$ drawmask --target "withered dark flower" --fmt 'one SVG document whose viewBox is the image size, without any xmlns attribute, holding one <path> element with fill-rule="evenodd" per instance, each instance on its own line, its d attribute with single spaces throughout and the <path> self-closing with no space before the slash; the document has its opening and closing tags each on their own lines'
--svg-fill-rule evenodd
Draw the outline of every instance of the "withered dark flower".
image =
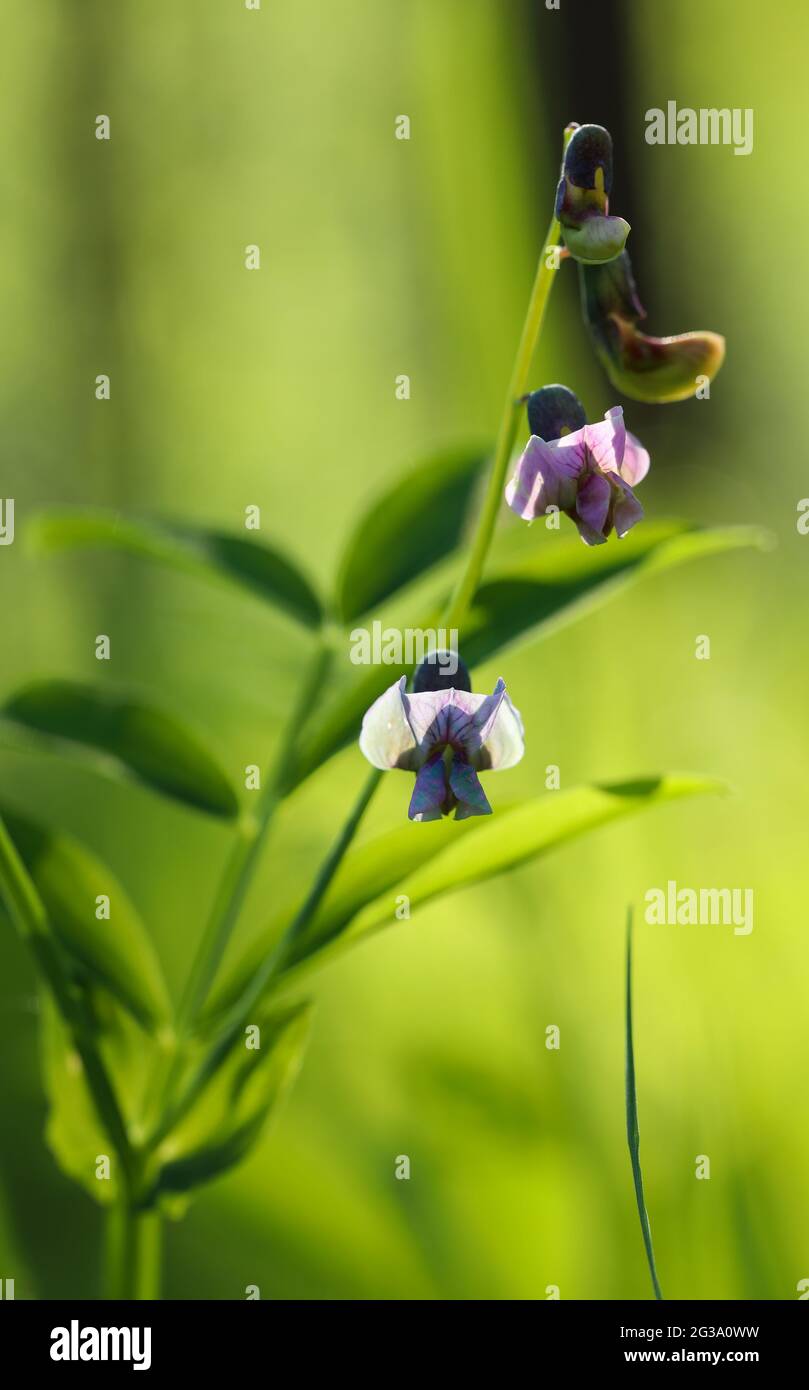
<svg viewBox="0 0 809 1390">
<path fill-rule="evenodd" d="M 661 338 L 647 336 L 637 326 L 647 315 L 639 299 L 628 253 L 624 252 L 607 265 L 582 265 L 579 269 L 584 317 L 597 355 L 611 383 L 629 398 L 648 403 L 665 403 L 688 399 L 703 385 L 713 380 L 722 365 L 725 353 L 725 338 L 711 331 L 697 331 Z"/>
</svg>

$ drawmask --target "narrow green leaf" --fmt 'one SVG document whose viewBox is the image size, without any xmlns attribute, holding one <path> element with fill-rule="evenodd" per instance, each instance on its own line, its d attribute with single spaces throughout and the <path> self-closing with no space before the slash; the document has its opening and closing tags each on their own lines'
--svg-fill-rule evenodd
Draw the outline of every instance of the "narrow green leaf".
<svg viewBox="0 0 809 1390">
<path fill-rule="evenodd" d="M 104 985 L 146 1026 L 167 1021 L 170 1005 L 164 978 L 150 938 L 126 892 L 109 869 L 72 838 L 32 822 L 2 808 L 3 819 L 45 907 L 50 925 L 71 959 L 92 977 L 93 981 Z M 110 900 L 110 919 L 96 919 L 96 898 L 105 894 Z"/>
<path fill-rule="evenodd" d="M 1 712 L 6 719 L 36 733 L 76 745 L 97 757 L 102 754 L 104 768 L 128 775 L 151 788 L 188 805 L 217 816 L 235 817 L 240 811 L 236 795 L 222 770 L 192 734 L 172 716 L 130 695 L 68 680 L 41 680 L 30 683 L 10 698 Z"/>
<path fill-rule="evenodd" d="M 245 1033 L 237 1037 L 229 1055 L 190 1110 L 154 1151 L 155 1174 L 147 1201 L 166 1193 L 184 1193 L 211 1179 L 238 1163 L 257 1140 L 268 1118 L 296 1077 L 307 1044 L 311 1020 L 311 1005 L 304 1003 L 276 1011 L 256 1010 L 256 1017 L 245 1020 L 245 1027 L 251 1026 L 251 1042 L 258 1036 L 260 1048 L 248 1047 Z"/>
<path fill-rule="evenodd" d="M 725 785 L 708 777 L 667 775 L 627 782 L 588 786 L 553 793 L 494 813 L 491 817 L 405 826 L 349 852 L 304 935 L 296 943 L 284 967 L 284 974 L 313 958 L 331 954 L 394 922 L 395 897 L 406 893 L 413 908 L 447 892 L 462 888 L 528 862 L 591 830 L 650 807 L 688 796 L 722 791 Z M 258 964 L 271 952 L 298 908 L 298 902 L 278 914 L 211 998 L 208 1015 L 219 1015 L 241 996 Z"/>
<path fill-rule="evenodd" d="M 208 579 L 229 581 L 282 609 L 295 620 L 311 628 L 318 628 L 323 620 L 322 604 L 311 582 L 290 559 L 274 548 L 239 535 L 193 526 L 139 518 L 126 518 L 115 512 L 60 510 L 40 513 L 30 530 L 30 537 L 38 548 L 49 551 L 77 548 L 115 549 L 123 550 Z"/>
<path fill-rule="evenodd" d="M 498 655 L 517 641 L 546 637 L 563 626 L 590 613 L 634 583 L 687 561 L 737 548 L 765 547 L 767 534 L 756 528 L 689 529 L 683 522 L 644 523 L 623 540 L 594 548 L 585 547 L 577 536 L 543 532 L 537 538 L 536 546 L 514 561 L 503 555 L 494 561 L 467 618 L 461 638 L 462 655 L 469 665 L 479 664 Z M 393 665 L 363 667 L 312 719 L 290 771 L 287 788 L 292 789 L 359 734 L 363 714 L 376 697 L 410 669 Z M 445 595 L 417 626 L 427 630 L 439 624 Z"/>
<path fill-rule="evenodd" d="M 625 1085 L 627 1134 L 635 1193 L 646 1255 L 656 1300 L 663 1300 L 655 1263 L 650 1224 L 645 1201 L 639 1151 L 639 1136 L 632 1014 L 632 911 L 630 907 L 627 920 L 626 969 L 626 1064 Z"/>
<path fill-rule="evenodd" d="M 471 498 L 484 461 L 482 450 L 448 453 L 429 460 L 410 471 L 381 496 L 363 516 L 349 542 L 341 563 L 337 586 L 338 614 L 349 624 L 441 560 L 455 548 L 461 538 Z"/>
</svg>

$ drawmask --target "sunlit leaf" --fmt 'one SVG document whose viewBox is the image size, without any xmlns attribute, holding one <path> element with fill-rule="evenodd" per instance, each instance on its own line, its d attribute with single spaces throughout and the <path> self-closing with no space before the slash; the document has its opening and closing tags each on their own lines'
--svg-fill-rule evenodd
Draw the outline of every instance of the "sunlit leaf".
<svg viewBox="0 0 809 1390">
<path fill-rule="evenodd" d="M 2 816 L 46 909 L 50 925 L 70 957 L 96 983 L 105 985 L 143 1024 L 155 1024 L 168 1019 L 170 1005 L 163 974 L 148 934 L 127 894 L 110 870 L 80 844 L 66 835 L 34 823 L 3 808 Z M 110 920 L 96 919 L 96 899 L 103 894 L 110 899 Z"/>
<path fill-rule="evenodd" d="M 3 717 L 29 730 L 57 739 L 103 759 L 104 769 L 129 775 L 152 789 L 186 804 L 220 817 L 235 817 L 239 809 L 235 793 L 222 770 L 193 734 L 173 716 L 128 694 L 109 691 L 93 685 L 64 680 L 40 680 L 31 683 L 10 697 L 2 711 Z"/>
<path fill-rule="evenodd" d="M 48 994 L 43 991 L 40 1046 L 43 1082 L 49 1106 L 45 1132 L 46 1142 L 61 1169 L 103 1206 L 114 1202 L 122 1193 L 121 1172 L 108 1135 L 102 1126 L 85 1081 L 82 1063 L 65 1025 Z M 99 1051 L 113 1080 L 118 1103 L 134 1138 L 158 1046 L 154 1036 L 144 1032 L 105 989 L 92 986 L 83 991 L 85 1005 L 95 1021 L 94 1045 Z M 109 1177 L 100 1176 L 99 1160 L 109 1159 Z"/>
<path fill-rule="evenodd" d="M 350 623 L 449 554 L 460 540 L 471 498 L 484 461 L 481 450 L 443 454 L 409 471 L 373 504 L 355 529 L 341 563 L 337 587 L 337 611 L 344 622 Z"/>
<path fill-rule="evenodd" d="M 538 526 L 536 545 L 513 561 L 507 555 L 493 561 L 462 629 L 461 644 L 463 657 L 471 666 L 491 659 L 518 640 L 529 640 L 544 636 L 589 613 L 636 582 L 693 559 L 745 547 L 763 547 L 767 538 L 761 530 L 748 527 L 692 529 L 682 522 L 660 522 L 637 527 L 623 541 L 588 549 L 575 534 L 556 534 Z M 404 665 L 358 666 L 358 674 L 335 695 L 312 720 L 289 774 L 288 789 L 298 784 L 347 743 L 358 737 L 364 712 L 378 695 L 410 669 Z M 426 629 L 437 627 L 446 594 L 417 626 Z"/>
<path fill-rule="evenodd" d="M 273 547 L 236 534 L 182 524 L 123 516 L 114 512 L 61 510 L 41 513 L 30 529 L 30 537 L 38 547 L 50 551 L 77 548 L 116 549 L 126 551 L 208 579 L 230 581 L 280 608 L 297 621 L 313 628 L 320 626 L 323 616 L 321 601 L 310 581 L 291 560 Z"/>
<path fill-rule="evenodd" d="M 511 566 L 503 566 L 480 586 L 465 624 L 463 643 L 466 662 L 479 664 L 504 651 L 516 641 L 545 636 L 572 621 L 589 614 L 643 578 L 699 558 L 742 548 L 764 548 L 768 537 L 760 528 L 741 526 L 706 529 L 687 529 L 677 523 L 658 523 L 634 530 L 622 541 L 587 550 L 576 535 L 565 535 L 548 548 L 538 545 L 534 553 Z"/>
<path fill-rule="evenodd" d="M 164 1140 L 154 1154 L 155 1173 L 147 1201 L 166 1193 L 184 1193 L 222 1173 L 240 1161 L 257 1140 L 272 1110 L 276 1107 L 297 1074 L 308 1039 L 312 1007 L 305 1003 L 274 1011 L 258 1010 L 255 1017 L 246 1021 L 251 1027 L 250 1042 L 259 1039 L 260 1047 L 249 1046 L 246 1032 L 237 1038 L 224 1065 L 220 1067 L 189 1112 Z"/>
<path fill-rule="evenodd" d="M 395 899 L 406 894 L 412 908 L 447 892 L 462 888 L 533 860 L 591 830 L 653 806 L 688 796 L 720 792 L 725 786 L 714 779 L 695 775 L 666 775 L 626 782 L 587 786 L 556 792 L 494 813 L 491 817 L 405 826 L 349 852 L 304 935 L 294 943 L 279 977 L 313 958 L 328 955 L 395 921 Z M 297 902 L 279 913 L 212 997 L 208 1012 L 215 1015 L 228 1008 L 240 996 L 258 963 L 267 957 L 293 917 Z"/>
</svg>

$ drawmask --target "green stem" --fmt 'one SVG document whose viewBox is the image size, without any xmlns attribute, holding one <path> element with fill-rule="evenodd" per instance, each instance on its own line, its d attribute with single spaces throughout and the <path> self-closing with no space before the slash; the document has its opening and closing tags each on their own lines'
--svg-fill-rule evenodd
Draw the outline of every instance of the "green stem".
<svg viewBox="0 0 809 1390">
<path fill-rule="evenodd" d="M 111 1207 L 107 1214 L 106 1267 L 106 1295 L 108 1299 L 145 1301 L 159 1299 L 162 1237 L 162 1218 L 158 1212 L 134 1210 L 125 1200 Z"/>
<path fill-rule="evenodd" d="M 295 753 L 298 733 L 325 678 L 333 656 L 333 647 L 322 634 L 287 724 L 282 732 L 276 763 L 264 780 L 255 816 L 243 822 L 224 869 L 204 933 L 198 947 L 178 1010 L 174 1044 L 170 1053 L 159 1060 L 148 1091 L 144 1108 L 145 1116 L 161 1116 L 171 1109 L 171 1099 L 183 1068 L 183 1048 L 193 1029 L 194 1022 L 208 995 L 253 879 L 273 816 L 285 792 L 285 786 Z M 164 1121 L 160 1117 L 155 1121 L 162 1133 L 165 1129 Z"/>
<path fill-rule="evenodd" d="M 321 640 L 281 739 L 278 759 L 262 790 L 254 818 L 243 826 L 226 865 L 206 928 L 197 952 L 178 1011 L 177 1028 L 180 1040 L 184 1039 L 204 1002 L 215 977 L 254 876 L 273 815 L 284 794 L 285 783 L 294 754 L 297 734 L 325 677 L 333 654 L 330 646 Z"/>
<path fill-rule="evenodd" d="M 287 929 L 235 1003 L 228 1009 L 217 1030 L 217 1041 L 190 1079 L 178 1100 L 164 1115 L 158 1129 L 150 1139 L 150 1147 L 154 1147 L 185 1114 L 226 1058 L 235 1038 L 243 1028 L 245 1019 L 260 1000 L 272 978 L 283 969 L 291 948 L 305 931 L 327 891 L 374 795 L 383 774 L 375 768 L 367 778 L 351 812 L 320 868 L 311 890 Z"/>
<path fill-rule="evenodd" d="M 558 269 L 558 261 L 550 252 L 559 245 L 560 224 L 554 217 L 550 224 L 541 253 L 510 381 L 497 438 L 494 460 L 474 540 L 465 569 L 451 600 L 443 625 L 450 629 L 459 629 L 478 588 L 503 498 L 507 472 L 516 436 L 529 374 L 541 331 L 550 291 Z"/>
<path fill-rule="evenodd" d="M 66 975 L 49 926 L 46 910 L 4 823 L 0 818 L 0 892 L 13 923 L 32 953 L 53 995 L 83 1066 L 84 1076 L 98 1115 L 113 1144 L 120 1163 L 125 1185 L 131 1181 L 134 1173 L 134 1157 L 123 1116 L 104 1064 L 93 1043 L 92 1032 L 80 999 Z"/>
</svg>

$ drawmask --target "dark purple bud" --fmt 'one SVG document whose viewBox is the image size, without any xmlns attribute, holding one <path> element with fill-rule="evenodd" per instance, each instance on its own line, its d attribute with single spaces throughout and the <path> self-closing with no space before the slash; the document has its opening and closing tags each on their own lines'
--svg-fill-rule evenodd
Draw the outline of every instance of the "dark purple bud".
<svg viewBox="0 0 809 1390">
<path fill-rule="evenodd" d="M 573 258 L 586 264 L 600 264 L 609 261 L 621 252 L 630 229 L 625 220 L 619 217 L 609 216 L 609 195 L 612 184 L 612 142 L 609 133 L 602 126 L 587 124 L 575 129 L 566 147 L 556 199 L 556 214 L 560 222 L 566 247 Z"/>
<path fill-rule="evenodd" d="M 470 675 L 467 667 L 455 651 L 447 650 L 437 650 L 428 653 L 424 660 L 416 670 L 413 679 L 413 693 L 419 693 L 452 689 L 471 692 L 472 688 Z"/>
<path fill-rule="evenodd" d="M 587 421 L 584 409 L 577 397 L 569 388 L 559 383 L 539 388 L 528 397 L 527 414 L 530 433 L 548 442 L 583 428 Z"/>
<path fill-rule="evenodd" d="M 603 194 L 609 195 L 612 184 L 612 141 L 609 132 L 598 124 L 584 124 L 575 130 L 566 148 L 563 165 L 563 173 L 572 184 L 581 189 L 595 190 L 599 184 Z M 598 178 L 597 170 L 601 170 L 601 179 Z"/>
</svg>

